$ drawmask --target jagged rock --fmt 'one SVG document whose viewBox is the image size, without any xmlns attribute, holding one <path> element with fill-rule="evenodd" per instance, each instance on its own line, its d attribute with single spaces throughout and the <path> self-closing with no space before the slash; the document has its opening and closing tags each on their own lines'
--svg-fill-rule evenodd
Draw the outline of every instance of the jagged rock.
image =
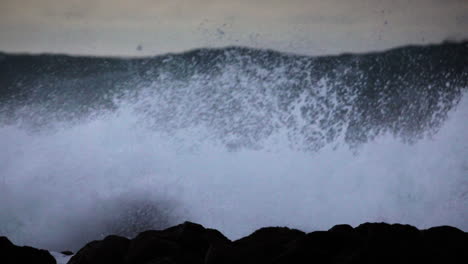
<svg viewBox="0 0 468 264">
<path fill-rule="evenodd" d="M 285 250 L 281 256 L 276 259 L 273 263 L 277 264 L 296 263 L 301 263 L 304 261 L 308 263 L 348 263 L 353 257 L 355 252 L 359 247 L 362 242 L 362 239 L 356 231 L 352 230 L 346 232 L 343 230 L 338 231 L 336 230 L 330 232 L 324 231 L 318 231 L 310 233 L 290 244 L 287 250 Z"/>
<path fill-rule="evenodd" d="M 276 258 L 287 248 L 287 244 L 305 235 L 305 233 L 301 231 L 282 227 L 269 227 L 260 229 L 246 237 L 225 245 L 218 245 L 218 247 L 212 247 L 207 255 L 206 264 L 218 263 L 269 263 Z"/>
<path fill-rule="evenodd" d="M 131 240 L 128 250 L 127 255 L 125 258 L 125 263 L 146 263 L 150 261 L 155 262 L 151 260 L 153 260 L 166 258 L 170 256 L 174 256 L 180 254 L 181 250 L 179 245 L 175 242 L 165 238 L 161 237 L 161 231 L 146 231 L 141 233 L 135 238 Z"/>
<path fill-rule="evenodd" d="M 123 264 L 126 253 L 130 242 L 127 238 L 112 235 L 107 237 L 103 240 L 90 242 L 77 252 L 70 260 L 67 264 Z"/>
<path fill-rule="evenodd" d="M 426 249 L 425 253 L 426 259 L 430 260 L 435 263 L 466 263 L 468 259 L 468 234 L 456 228 L 448 226 L 440 226 L 421 231 L 424 238 L 424 245 Z"/>
<path fill-rule="evenodd" d="M 152 230 L 143 232 L 131 240 L 117 236 L 108 236 L 104 240 L 90 242 L 73 256 L 68 263 L 73 264 L 215 264 L 245 263 L 266 264 L 317 263 L 442 263 L 468 263 L 468 234 L 456 228 L 448 226 L 435 227 L 421 231 L 410 225 L 379 223 L 365 223 L 355 228 L 348 225 L 337 225 L 326 231 L 317 231 L 306 234 L 302 231 L 281 227 L 270 227 L 260 229 L 248 236 L 233 242 L 228 239 L 217 230 L 207 229 L 198 224 L 186 222 L 164 230 Z M 0 237 L 0 264 L 26 263 L 55 264 L 55 260 L 47 251 L 13 245 L 6 237 Z"/>
<path fill-rule="evenodd" d="M 27 246 L 22 246 L 22 247 L 14 245 L 8 238 L 4 237 L 0 237 L 0 263 L 5 264 L 28 264 L 32 263 L 37 264 L 56 264 L 56 260 L 49 252 L 45 250 L 37 249 Z"/>
<path fill-rule="evenodd" d="M 359 226 L 355 229 L 364 239 L 364 242 L 359 252 L 358 256 L 354 259 L 354 263 L 415 263 L 420 262 L 423 255 L 423 238 L 421 232 L 416 228 L 409 225 L 378 223 L 366 223 Z"/>
<path fill-rule="evenodd" d="M 172 227 L 162 231 L 149 231 L 141 233 L 131 241 L 126 259 L 126 263 L 130 264 L 147 263 L 149 262 L 154 263 L 204 263 L 208 249 L 213 245 L 229 243 L 230 241 L 223 235 L 219 231 L 211 229 L 205 229 L 202 225 L 186 222 L 180 225 Z"/>
</svg>

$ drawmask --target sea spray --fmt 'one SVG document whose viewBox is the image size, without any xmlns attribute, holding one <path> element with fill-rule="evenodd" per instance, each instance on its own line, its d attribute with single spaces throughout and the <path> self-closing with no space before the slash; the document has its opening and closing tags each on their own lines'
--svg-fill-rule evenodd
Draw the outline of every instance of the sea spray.
<svg viewBox="0 0 468 264">
<path fill-rule="evenodd" d="M 466 52 L 466 45 L 459 46 L 411 47 L 380 54 L 317 58 L 246 49 L 203 50 L 177 55 L 168 55 L 140 61 L 117 59 L 88 59 L 49 57 L 53 62 L 30 62 L 31 70 L 4 59 L 1 66 L 19 71 L 1 78 L 6 84 L 0 107 L 0 199 L 0 231 L 17 243 L 58 250 L 77 249 L 90 240 L 113 233 L 130 236 L 149 228 L 163 228 L 187 219 L 218 229 L 234 240 L 262 226 L 285 225 L 305 230 L 326 229 L 338 223 L 358 224 L 367 221 L 399 222 L 412 224 L 420 228 L 446 224 L 466 230 L 468 155 L 467 123 L 468 101 L 466 96 L 467 70 L 460 57 L 447 56 L 453 53 Z M 63 60 L 75 67 L 52 70 Z M 408 63 L 396 69 L 400 60 Z M 87 67 L 75 68 L 78 61 Z"/>
</svg>

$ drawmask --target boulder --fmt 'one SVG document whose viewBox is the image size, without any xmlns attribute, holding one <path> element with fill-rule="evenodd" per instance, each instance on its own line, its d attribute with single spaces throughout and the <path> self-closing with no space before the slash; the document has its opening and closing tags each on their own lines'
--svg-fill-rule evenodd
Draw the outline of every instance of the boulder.
<svg viewBox="0 0 468 264">
<path fill-rule="evenodd" d="M 345 224 L 340 224 L 342 225 L 336 225 L 332 227 L 332 228 L 327 231 L 332 232 L 338 232 L 342 233 L 353 232 L 355 231 L 354 228 L 349 225 Z"/>
<path fill-rule="evenodd" d="M 421 231 L 424 239 L 425 253 L 425 259 L 440 263 L 466 263 L 468 259 L 468 234 L 456 228 L 448 226 L 440 226 Z"/>
<path fill-rule="evenodd" d="M 408 225 L 395 224 L 391 225 L 386 223 L 364 223 L 354 229 L 364 238 L 364 242 L 358 256 L 354 259 L 355 263 L 415 263 L 420 262 L 423 255 L 423 238 L 421 232 L 415 227 Z"/>
<path fill-rule="evenodd" d="M 5 264 L 28 264 L 32 263 L 37 264 L 56 264 L 56 260 L 48 251 L 40 249 L 33 248 L 28 246 L 17 246 L 12 243 L 8 238 L 4 237 L 0 237 L 0 263 Z"/>
<path fill-rule="evenodd" d="M 127 251 L 130 241 L 129 239 L 123 237 L 111 235 L 106 237 L 102 240 L 90 242 L 77 252 L 70 260 L 67 264 L 123 264 L 124 262 Z"/>
<path fill-rule="evenodd" d="M 295 241 L 289 245 L 288 249 L 283 252 L 273 263 L 277 264 L 296 263 L 301 263 L 304 261 L 307 263 L 349 263 L 362 243 L 362 239 L 357 232 L 352 229 L 348 231 L 340 228 L 337 228 L 332 231 L 317 231 L 309 233 L 303 237 Z"/>
<path fill-rule="evenodd" d="M 207 229 L 201 225 L 189 222 L 184 223 L 161 231 L 147 231 L 139 234 L 136 238 L 131 241 L 126 259 L 126 264 L 155 263 L 159 262 L 164 263 L 204 263 L 208 251 L 210 247 L 217 245 L 231 243 L 228 239 L 217 230 Z"/>
<path fill-rule="evenodd" d="M 228 244 L 219 244 L 211 248 L 207 254 L 206 264 L 221 263 L 270 263 L 275 259 L 283 252 L 287 249 L 289 243 L 305 235 L 305 233 L 301 231 L 284 227 L 269 227 L 260 229 L 248 236 Z"/>
<path fill-rule="evenodd" d="M 169 239 L 165 238 L 161 235 L 161 231 L 146 231 L 141 233 L 135 238 L 131 240 L 126 257 L 125 258 L 125 263 L 150 263 L 148 262 L 154 263 L 159 260 L 166 259 L 177 256 L 181 253 L 181 248 L 176 242 Z"/>
<path fill-rule="evenodd" d="M 410 225 L 379 223 L 364 223 L 355 228 L 348 225 L 337 225 L 326 231 L 316 231 L 307 234 L 301 231 L 284 227 L 268 227 L 259 229 L 248 236 L 232 242 L 217 230 L 205 228 L 201 225 L 189 222 L 184 223 L 164 230 L 150 230 L 141 233 L 131 240 L 117 236 L 109 236 L 101 240 L 90 242 L 70 258 L 69 264 L 213 264 L 249 263 L 262 264 L 319 263 L 427 263 L 468 263 L 468 234 L 456 228 L 448 226 L 435 227 L 421 231 Z M 25 246 L 21 247 L 15 246 L 5 237 L 0 237 L 0 264 L 26 263 L 55 264 L 55 260 L 49 252 Z"/>
</svg>

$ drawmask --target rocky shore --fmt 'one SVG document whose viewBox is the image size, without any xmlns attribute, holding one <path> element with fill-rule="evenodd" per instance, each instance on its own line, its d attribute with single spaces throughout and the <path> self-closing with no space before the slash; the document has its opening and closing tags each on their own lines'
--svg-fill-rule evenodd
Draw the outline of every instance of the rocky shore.
<svg viewBox="0 0 468 264">
<path fill-rule="evenodd" d="M 106 237 L 102 240 L 93 241 L 88 243 L 69 259 L 68 264 L 170 264 L 189 263 L 193 264 L 242 263 L 269 263 L 276 264 L 299 263 L 468 263 L 468 233 L 449 226 L 442 226 L 421 230 L 409 225 L 378 223 L 364 223 L 354 228 L 348 225 L 337 225 L 326 231 L 317 231 L 309 233 L 283 227 L 268 227 L 259 229 L 250 235 L 235 241 L 230 240 L 217 230 L 206 228 L 196 223 L 187 222 L 164 230 L 151 230 L 143 232 L 131 239 L 112 235 Z M 7 264 L 31 263 L 38 264 L 57 264 L 57 257 L 45 250 L 24 246 L 16 246 L 5 237 L 0 237 L 0 263 Z M 63 256 L 73 253 L 63 252 Z"/>
</svg>

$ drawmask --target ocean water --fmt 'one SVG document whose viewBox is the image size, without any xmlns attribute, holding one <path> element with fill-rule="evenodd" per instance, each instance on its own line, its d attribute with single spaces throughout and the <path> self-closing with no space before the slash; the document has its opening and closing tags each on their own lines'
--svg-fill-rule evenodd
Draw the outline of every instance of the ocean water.
<svg viewBox="0 0 468 264">
<path fill-rule="evenodd" d="M 24 64 L 17 64 L 11 57 L 0 61 L 12 67 L 18 77 L 4 76 L 11 89 L 4 93 L 0 114 L 0 234 L 8 236 L 13 242 L 55 250 L 77 250 L 89 241 L 112 233 L 131 237 L 143 230 L 164 228 L 188 220 L 219 230 L 231 239 L 237 239 L 265 226 L 287 226 L 307 231 L 327 229 L 338 223 L 357 225 L 364 222 L 398 222 L 425 228 L 438 225 L 453 225 L 468 232 L 468 127 L 467 64 L 443 53 L 454 48 L 441 46 L 434 49 L 405 49 L 379 54 L 318 58 L 242 49 L 201 50 L 194 53 L 166 55 L 145 61 L 107 61 L 126 64 L 124 71 L 96 67 L 104 62 L 89 58 L 85 67 L 72 66 L 56 70 L 44 70 L 62 62 L 58 59 L 46 63 L 27 56 Z M 457 48 L 467 53 L 466 45 Z"/>
</svg>

